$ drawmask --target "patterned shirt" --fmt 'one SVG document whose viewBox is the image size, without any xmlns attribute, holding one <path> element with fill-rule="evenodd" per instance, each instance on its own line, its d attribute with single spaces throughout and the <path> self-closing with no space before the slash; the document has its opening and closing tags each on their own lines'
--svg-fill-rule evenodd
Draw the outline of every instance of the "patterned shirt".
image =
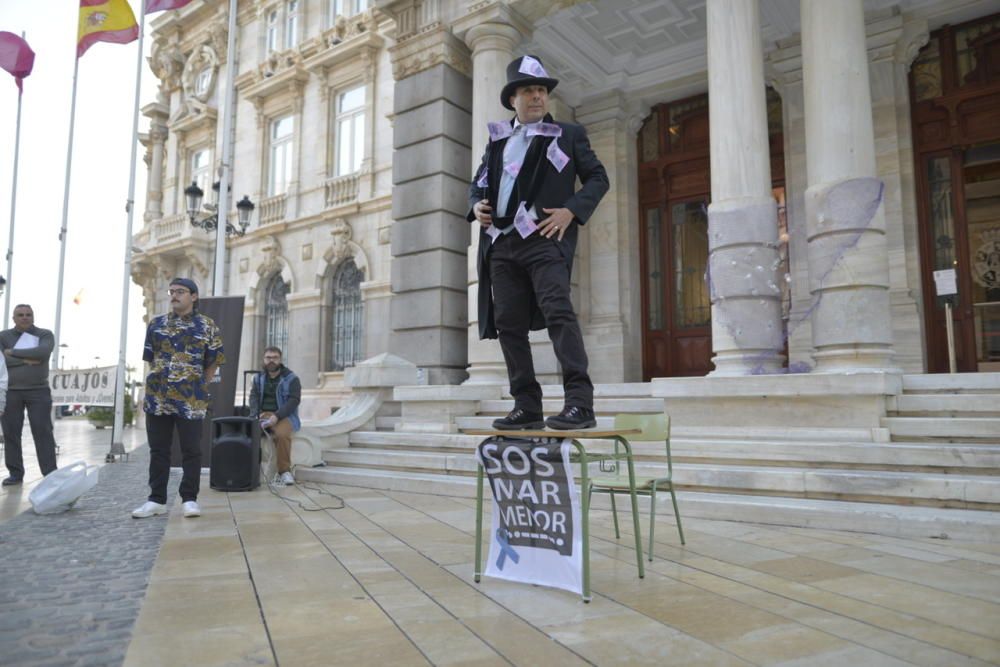
<svg viewBox="0 0 1000 667">
<path fill-rule="evenodd" d="M 209 366 L 224 364 L 223 344 L 220 330 L 211 318 L 195 312 L 181 317 L 173 313 L 155 317 L 148 326 L 144 346 L 143 359 L 152 365 L 146 380 L 144 410 L 148 415 L 177 415 L 184 419 L 204 419 L 209 400 L 207 383 L 204 372 Z"/>
</svg>

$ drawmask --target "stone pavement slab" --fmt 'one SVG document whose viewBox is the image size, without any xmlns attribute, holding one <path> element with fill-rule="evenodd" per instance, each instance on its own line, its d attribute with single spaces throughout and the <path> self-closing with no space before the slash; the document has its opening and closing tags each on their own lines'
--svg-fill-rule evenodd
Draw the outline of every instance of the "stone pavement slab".
<svg viewBox="0 0 1000 667">
<path fill-rule="evenodd" d="M 132 451 L 129 462 L 104 465 L 100 471 L 98 485 L 80 499 L 72 510 L 56 515 L 37 515 L 28 508 L 0 523 L 0 664 L 7 666 L 54 667 L 58 665 L 116 665 L 122 662 L 167 522 L 165 518 L 138 521 L 131 518 L 130 511 L 147 497 L 148 449 L 144 446 Z M 109 431 L 96 431 L 87 423 L 58 421 L 55 434 L 63 449 L 58 461 L 63 464 L 81 459 L 102 464 L 110 442 Z M 31 457 L 24 487 L 10 487 L 5 507 L 26 509 L 28 492 L 41 477 Z M 179 475 L 173 474 L 169 488 L 172 495 L 176 491 Z"/>
<path fill-rule="evenodd" d="M 425 493 L 388 492 L 355 487 L 300 484 L 294 487 L 227 494 L 206 490 L 201 494 L 204 516 L 194 521 L 172 514 L 125 662 L 127 666 L 168 665 L 411 665 L 846 665 L 988 665 L 1000 662 L 1000 601 L 995 596 L 997 554 L 991 545 L 939 540 L 911 540 L 873 535 L 693 519 L 684 521 L 689 545 L 680 546 L 669 518 L 658 527 L 657 557 L 639 581 L 628 534 L 615 541 L 609 512 L 592 512 L 593 604 L 567 592 L 488 579 L 472 583 L 474 501 Z"/>
</svg>

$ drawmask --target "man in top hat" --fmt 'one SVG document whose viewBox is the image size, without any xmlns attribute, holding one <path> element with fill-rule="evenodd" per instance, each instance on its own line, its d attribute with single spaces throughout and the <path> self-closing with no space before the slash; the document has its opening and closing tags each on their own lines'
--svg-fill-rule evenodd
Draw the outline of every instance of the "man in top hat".
<svg viewBox="0 0 1000 667">
<path fill-rule="evenodd" d="M 200 517 L 201 510 L 197 502 L 200 484 L 202 424 L 207 411 L 209 399 L 208 386 L 224 359 L 221 333 L 214 321 L 197 311 L 198 287 L 194 281 L 186 278 L 174 278 L 167 291 L 170 298 L 171 312 L 152 319 L 148 325 L 144 344 L 143 359 L 151 365 L 146 379 L 144 406 L 148 444 L 150 449 L 149 480 L 150 493 L 146 502 L 131 513 L 134 518 L 146 518 L 165 513 L 173 433 L 177 432 L 182 455 L 182 478 L 179 489 L 184 517 Z"/>
<path fill-rule="evenodd" d="M 507 82 L 501 93 L 501 105 L 517 113 L 512 120 L 489 123 L 490 141 L 469 190 L 470 210 L 466 219 L 480 222 L 480 238 L 478 264 L 480 338 L 499 338 L 507 368 L 515 409 L 492 425 L 501 430 L 537 429 L 546 426 L 561 430 L 596 427 L 593 405 L 593 391 L 581 330 L 570 300 L 570 275 L 580 225 L 584 225 L 609 187 L 606 171 L 592 150 L 583 126 L 555 121 L 548 113 L 549 94 L 559 82 L 549 77 L 538 57 L 525 55 L 507 65 Z M 543 421 L 541 388 L 535 377 L 528 330 L 547 329 L 563 373 L 565 400 L 562 412 Z"/>
</svg>

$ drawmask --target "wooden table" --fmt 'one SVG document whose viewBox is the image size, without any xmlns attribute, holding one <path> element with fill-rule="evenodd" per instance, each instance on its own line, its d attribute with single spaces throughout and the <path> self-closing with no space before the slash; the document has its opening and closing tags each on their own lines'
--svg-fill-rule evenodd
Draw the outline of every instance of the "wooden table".
<svg viewBox="0 0 1000 667">
<path fill-rule="evenodd" d="M 640 429 L 534 430 L 515 430 L 472 429 L 462 431 L 467 435 L 481 436 L 486 439 L 498 437 L 523 438 L 569 439 L 577 450 L 576 460 L 580 463 L 581 471 L 580 475 L 582 534 L 583 600 L 588 603 L 592 600 L 590 585 L 589 520 L 590 497 L 588 464 L 593 462 L 625 460 L 627 465 L 639 578 L 644 578 L 644 567 L 632 451 L 626 436 L 642 433 Z M 475 549 L 474 580 L 479 583 L 482 573 L 482 514 L 484 469 L 477 457 L 476 545 Z M 580 439 L 599 439 L 615 441 L 615 447 L 613 453 L 588 454 Z M 619 444 L 623 451 L 619 453 Z"/>
</svg>

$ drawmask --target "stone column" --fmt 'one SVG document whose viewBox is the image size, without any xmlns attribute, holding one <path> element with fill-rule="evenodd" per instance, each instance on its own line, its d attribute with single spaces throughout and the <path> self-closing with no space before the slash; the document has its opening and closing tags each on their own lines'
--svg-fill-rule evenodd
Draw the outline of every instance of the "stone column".
<svg viewBox="0 0 1000 667">
<path fill-rule="evenodd" d="M 390 49 L 394 76 L 393 187 L 392 208 L 391 261 L 390 351 L 426 370 L 424 376 L 429 384 L 454 384 L 464 380 L 467 363 L 467 280 L 466 253 L 469 242 L 469 223 L 465 221 L 467 187 L 472 171 L 470 163 L 472 87 L 468 48 L 445 27 L 429 27 L 418 32 L 412 5 L 397 14 L 398 43 Z"/>
<path fill-rule="evenodd" d="M 501 106 L 499 93 L 506 81 L 506 66 L 513 58 L 513 49 L 521 40 L 522 34 L 512 25 L 496 22 L 488 22 L 475 25 L 467 31 L 464 38 L 472 52 L 473 82 L 472 121 L 472 169 L 477 168 L 489 139 L 487 122 L 510 118 L 513 113 Z M 468 268 L 468 375 L 467 384 L 503 384 L 507 382 L 507 371 L 498 342 L 494 340 L 480 340 L 478 316 L 478 286 L 477 261 L 479 250 L 479 231 L 476 223 L 471 223 L 471 241 L 467 252 Z"/>
<path fill-rule="evenodd" d="M 722 102 L 710 104 L 711 204 L 709 208 L 709 268 L 714 376 L 730 376 L 778 372 L 782 366 L 782 338 L 776 205 L 772 196 L 761 35 L 758 0 L 707 0 L 709 97 Z"/>
<path fill-rule="evenodd" d="M 801 0 L 802 44 L 808 187 L 805 196 L 810 289 L 813 296 L 812 330 L 816 372 L 890 371 L 893 358 L 888 261 L 882 181 L 877 179 L 867 52 L 862 0 L 846 0 L 834 3 L 817 0 Z"/>
</svg>

